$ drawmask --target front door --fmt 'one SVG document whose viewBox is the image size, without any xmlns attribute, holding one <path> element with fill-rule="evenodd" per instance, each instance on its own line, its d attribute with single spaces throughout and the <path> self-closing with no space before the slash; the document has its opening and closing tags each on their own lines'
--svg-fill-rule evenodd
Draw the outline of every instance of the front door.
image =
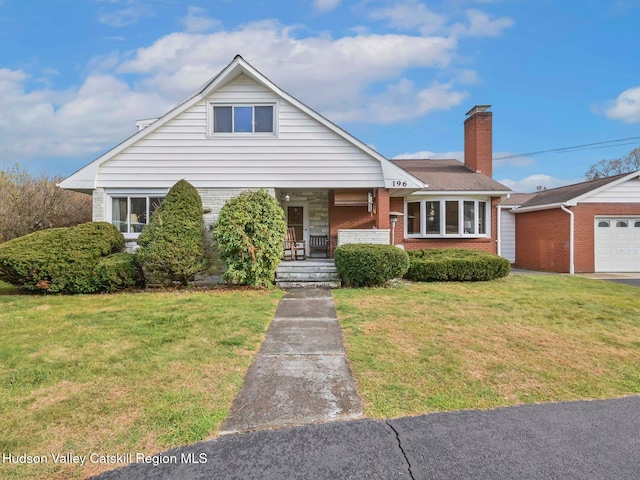
<svg viewBox="0 0 640 480">
<path fill-rule="evenodd" d="M 303 240 L 308 241 L 308 218 L 306 205 L 300 204 L 292 204 L 286 206 L 287 220 L 287 227 L 295 229 L 296 240 L 301 241 Z"/>
</svg>

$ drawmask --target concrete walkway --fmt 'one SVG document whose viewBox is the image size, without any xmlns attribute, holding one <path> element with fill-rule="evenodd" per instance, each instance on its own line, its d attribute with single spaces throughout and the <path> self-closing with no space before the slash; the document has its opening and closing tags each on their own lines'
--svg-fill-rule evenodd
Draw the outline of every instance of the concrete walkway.
<svg viewBox="0 0 640 480">
<path fill-rule="evenodd" d="M 274 318 L 266 334 L 266 338 L 247 374 L 240 392 L 234 400 L 229 417 L 222 424 L 220 434 L 225 434 L 358 418 L 362 416 L 362 408 L 348 364 L 331 292 L 327 289 L 291 289 L 279 304 Z"/>
</svg>

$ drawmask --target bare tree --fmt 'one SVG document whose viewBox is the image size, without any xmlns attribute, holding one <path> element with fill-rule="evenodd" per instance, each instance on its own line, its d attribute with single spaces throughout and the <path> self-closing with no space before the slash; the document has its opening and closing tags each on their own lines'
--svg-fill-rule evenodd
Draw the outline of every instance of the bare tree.
<svg viewBox="0 0 640 480">
<path fill-rule="evenodd" d="M 603 160 L 591 165 L 585 174 L 585 178 L 588 180 L 592 180 L 605 177 L 632 172 L 640 170 L 640 147 L 633 150 L 628 154 L 620 158 Z"/>
<path fill-rule="evenodd" d="M 33 176 L 18 166 L 0 169 L 0 243 L 42 229 L 57 227 L 77 225 L 91 220 L 91 195 L 63 190 L 55 185 L 61 181 L 61 177 L 50 177 L 45 174 Z"/>
</svg>

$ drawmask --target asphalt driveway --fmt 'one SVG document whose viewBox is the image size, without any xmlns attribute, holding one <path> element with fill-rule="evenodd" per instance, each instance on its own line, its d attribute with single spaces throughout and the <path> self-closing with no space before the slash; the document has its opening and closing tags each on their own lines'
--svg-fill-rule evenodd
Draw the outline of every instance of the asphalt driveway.
<svg viewBox="0 0 640 480">
<path fill-rule="evenodd" d="M 468 411 L 434 414 L 386 421 L 367 419 L 234 434 L 164 453 L 157 463 L 139 463 L 100 475 L 99 480 L 174 479 L 352 479 L 471 479 L 476 480 L 527 479 L 637 479 L 640 471 L 640 395 L 603 401 L 585 401 L 518 406 L 488 411 Z"/>
</svg>

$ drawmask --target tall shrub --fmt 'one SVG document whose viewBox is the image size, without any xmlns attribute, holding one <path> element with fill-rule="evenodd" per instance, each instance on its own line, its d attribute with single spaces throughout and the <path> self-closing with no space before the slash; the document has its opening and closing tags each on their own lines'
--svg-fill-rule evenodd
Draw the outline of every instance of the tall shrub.
<svg viewBox="0 0 640 480">
<path fill-rule="evenodd" d="M 207 264 L 205 251 L 203 211 L 202 202 L 198 192 L 190 183 L 183 179 L 176 183 L 170 190 L 160 206 L 153 214 L 148 225 L 142 231 L 137 241 L 139 247 L 136 253 L 137 259 L 147 272 L 168 283 L 179 282 L 184 285 L 194 278 L 195 274 L 205 270 Z"/>
<path fill-rule="evenodd" d="M 282 257 L 286 227 L 284 212 L 274 197 L 264 190 L 245 192 L 229 200 L 221 210 L 213 232 L 218 245 L 220 256 L 228 268 L 223 277 L 228 283 L 261 286 L 271 285 L 275 277 L 275 271 Z"/>
<path fill-rule="evenodd" d="M 94 275 L 94 269 L 102 258 L 121 251 L 124 247 L 124 238 L 114 225 L 104 222 L 91 222 L 74 227 L 49 229 L 36 232 L 9 241 L 0 245 L 0 279 L 12 284 L 29 290 L 53 293 L 89 293 L 103 290 Z"/>
</svg>

